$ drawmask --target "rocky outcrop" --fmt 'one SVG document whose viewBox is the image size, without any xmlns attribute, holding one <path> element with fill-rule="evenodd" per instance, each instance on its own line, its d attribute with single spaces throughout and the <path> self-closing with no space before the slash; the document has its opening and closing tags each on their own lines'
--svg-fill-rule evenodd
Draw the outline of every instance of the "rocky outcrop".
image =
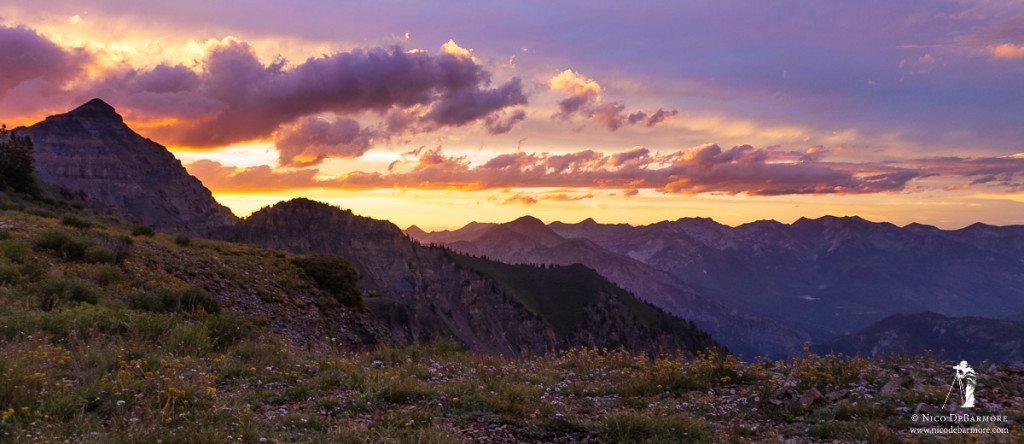
<svg viewBox="0 0 1024 444">
<path fill-rule="evenodd" d="M 67 113 L 53 116 L 28 128 L 19 128 L 17 132 L 29 135 L 35 146 L 36 175 L 39 179 L 82 196 L 89 205 L 102 210 L 114 210 L 139 222 L 161 230 L 202 235 L 219 226 L 230 225 L 237 220 L 230 210 L 215 201 L 210 191 L 196 178 L 188 174 L 179 161 L 161 145 L 141 136 L 128 127 L 113 107 L 97 98 Z"/>
</svg>

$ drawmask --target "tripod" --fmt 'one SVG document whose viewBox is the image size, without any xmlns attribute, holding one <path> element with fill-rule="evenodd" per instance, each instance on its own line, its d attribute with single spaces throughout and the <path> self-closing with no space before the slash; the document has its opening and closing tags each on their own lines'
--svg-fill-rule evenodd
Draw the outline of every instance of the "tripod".
<svg viewBox="0 0 1024 444">
<path fill-rule="evenodd" d="M 959 386 L 962 392 L 962 376 L 958 372 L 952 381 L 946 397 L 942 405 L 942 409 L 944 409 L 945 405 L 948 401 L 948 399 L 954 386 Z"/>
</svg>

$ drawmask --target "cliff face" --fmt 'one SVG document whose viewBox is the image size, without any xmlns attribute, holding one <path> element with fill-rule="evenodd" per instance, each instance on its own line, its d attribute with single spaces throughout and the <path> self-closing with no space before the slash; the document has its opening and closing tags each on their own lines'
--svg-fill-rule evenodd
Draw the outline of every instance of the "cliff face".
<svg viewBox="0 0 1024 444">
<path fill-rule="evenodd" d="M 104 210 L 114 210 L 157 229 L 192 234 L 205 234 L 215 227 L 233 224 L 238 220 L 227 208 L 217 203 L 200 181 L 187 173 L 178 160 L 162 146 L 137 134 L 127 126 L 113 107 L 97 98 L 69 112 L 49 117 L 33 126 L 16 130 L 30 136 L 35 146 L 36 173 L 39 179 L 83 196 L 91 206 Z"/>
</svg>

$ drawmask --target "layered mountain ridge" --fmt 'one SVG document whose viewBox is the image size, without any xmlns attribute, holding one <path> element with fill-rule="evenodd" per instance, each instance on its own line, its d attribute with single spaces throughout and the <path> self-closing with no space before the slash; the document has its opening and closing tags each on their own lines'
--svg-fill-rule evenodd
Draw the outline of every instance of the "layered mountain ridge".
<svg viewBox="0 0 1024 444">
<path fill-rule="evenodd" d="M 915 223 L 901 228 L 892 224 L 871 222 L 861 218 L 828 216 L 815 219 L 802 218 L 789 225 L 766 220 L 731 227 L 705 219 L 682 219 L 643 226 L 604 225 L 586 221 L 578 224 L 552 223 L 550 228 L 566 237 L 587 239 L 611 251 L 626 255 L 687 282 L 697 290 L 728 305 L 747 307 L 755 313 L 796 325 L 809 332 L 816 342 L 858 330 L 891 314 L 931 311 L 953 316 L 977 316 L 999 318 L 1024 310 L 1024 226 L 995 227 L 979 223 L 959 230 L 944 230 Z"/>
<path fill-rule="evenodd" d="M 67 113 L 48 117 L 43 121 L 29 127 L 16 129 L 17 133 L 28 134 L 34 145 L 36 175 L 41 180 L 77 194 L 90 206 L 100 210 L 112 210 L 158 229 L 191 234 L 204 234 L 217 227 L 234 223 L 238 220 L 229 209 L 218 203 L 198 179 L 188 174 L 177 159 L 161 145 L 141 136 L 128 127 L 113 107 L 99 99 L 94 99 Z"/>
<path fill-rule="evenodd" d="M 425 244 L 442 244 L 460 253 L 484 257 L 511 264 L 542 264 L 563 265 L 582 264 L 594 269 L 606 278 L 648 302 L 676 315 L 693 321 L 735 352 L 748 356 L 762 355 L 783 356 L 798 353 L 809 337 L 798 329 L 767 319 L 752 315 L 741 308 L 723 306 L 719 302 L 705 297 L 682 281 L 663 271 L 656 269 L 633 258 L 610 251 L 585 238 L 565 238 L 535 217 L 525 216 L 507 223 L 497 224 L 473 223 L 459 230 L 430 233 L 408 228 L 405 233 Z"/>
</svg>

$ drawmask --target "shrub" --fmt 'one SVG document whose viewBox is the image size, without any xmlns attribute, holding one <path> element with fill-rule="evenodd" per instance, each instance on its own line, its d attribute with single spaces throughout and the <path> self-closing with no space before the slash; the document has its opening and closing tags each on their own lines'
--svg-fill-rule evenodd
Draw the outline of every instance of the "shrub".
<svg viewBox="0 0 1024 444">
<path fill-rule="evenodd" d="M 150 227 L 142 224 L 133 226 L 131 234 L 134 236 L 141 236 L 152 237 L 155 235 L 155 231 Z"/>
<path fill-rule="evenodd" d="M 4 229 L 0 229 L 0 240 L 7 240 L 11 239 L 11 235 L 8 231 Z"/>
<path fill-rule="evenodd" d="M 38 249 L 51 251 L 61 257 L 68 260 L 81 260 L 85 257 L 87 248 L 86 244 L 74 238 L 64 231 L 51 229 L 44 231 L 39 234 L 35 241 L 35 245 Z"/>
<path fill-rule="evenodd" d="M 143 311 L 158 313 L 162 313 L 167 311 L 163 301 L 160 296 L 146 293 L 136 293 L 128 296 L 126 302 L 130 308 Z"/>
<path fill-rule="evenodd" d="M 86 248 L 84 255 L 84 260 L 87 262 L 97 264 L 113 264 L 117 263 L 117 256 L 111 251 L 105 248 L 97 246 L 91 246 Z"/>
<path fill-rule="evenodd" d="M 90 268 L 87 273 L 87 277 L 100 286 L 107 286 L 119 283 L 124 282 L 127 278 L 120 268 L 107 264 L 100 264 Z"/>
<path fill-rule="evenodd" d="M 22 276 L 19 270 L 15 265 L 4 261 L 0 261 L 0 285 L 15 285 L 21 282 Z"/>
<path fill-rule="evenodd" d="M 93 227 L 93 223 L 85 219 L 70 214 L 62 217 L 60 221 L 62 225 L 68 226 L 81 229 L 88 229 Z"/>
<path fill-rule="evenodd" d="M 183 235 L 179 235 L 175 237 L 174 243 L 180 246 L 185 247 L 189 246 L 191 243 L 191 238 L 187 236 Z"/>
<path fill-rule="evenodd" d="M 36 282 L 42 279 L 45 275 L 47 271 L 45 267 L 35 262 L 26 262 L 21 265 L 20 272 L 25 278 L 32 282 Z"/>
<path fill-rule="evenodd" d="M 104 236 L 96 240 L 97 245 L 109 251 L 114 255 L 114 264 L 119 264 L 125 260 L 128 257 L 133 241 L 131 237 L 125 236 L 114 237 Z"/>
<path fill-rule="evenodd" d="M 220 350 L 226 349 L 241 340 L 249 338 L 255 335 L 257 331 L 257 327 L 246 317 L 242 315 L 234 313 L 223 313 L 208 317 L 205 321 L 213 347 Z"/>
<path fill-rule="evenodd" d="M 201 308 L 207 313 L 212 314 L 219 313 L 220 309 L 218 303 L 210 293 L 198 287 L 187 287 L 181 292 L 180 299 L 181 310 L 194 313 L 197 309 Z"/>
<path fill-rule="evenodd" d="M 294 259 L 293 263 L 303 270 L 317 285 L 332 294 L 338 302 L 349 307 L 362 308 L 362 298 L 361 293 L 356 285 L 359 276 L 350 262 L 343 258 L 331 255 L 313 255 Z"/>
<path fill-rule="evenodd" d="M 6 240 L 0 240 L 0 255 L 8 259 L 13 262 L 20 263 L 26 263 L 32 255 L 32 251 L 30 247 L 24 243 L 13 239 Z"/>
<path fill-rule="evenodd" d="M 163 312 L 172 313 L 180 311 L 194 314 L 201 309 L 208 314 L 216 314 L 220 312 L 219 304 L 211 294 L 199 287 L 188 287 L 179 292 L 166 289 L 159 290 L 154 294 L 141 293 L 132 295 L 127 300 L 129 307 L 139 310 L 154 312 Z"/>
<path fill-rule="evenodd" d="M 40 309 L 44 311 L 49 311 L 55 308 L 61 300 L 94 304 L 98 302 L 100 295 L 100 291 L 94 287 L 86 283 L 75 280 L 71 280 L 61 277 L 51 277 L 38 284 L 35 289 L 39 304 Z"/>
</svg>

